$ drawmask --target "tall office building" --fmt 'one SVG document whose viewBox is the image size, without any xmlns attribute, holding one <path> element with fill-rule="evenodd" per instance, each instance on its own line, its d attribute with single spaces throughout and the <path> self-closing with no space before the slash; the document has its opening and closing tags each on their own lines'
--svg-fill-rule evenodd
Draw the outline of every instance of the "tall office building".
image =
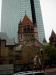
<svg viewBox="0 0 56 75">
<path fill-rule="evenodd" d="M 25 15 L 26 13 L 28 17 L 32 20 L 35 25 L 37 25 L 37 29 L 39 38 L 39 41 L 42 42 L 45 36 L 44 34 L 44 30 L 42 18 L 40 6 L 40 4 L 39 0 L 2 0 L 2 11 L 1 24 L 1 30 L 2 32 L 6 32 L 8 36 L 8 37 L 12 38 L 16 38 L 17 37 L 18 25 L 18 24 L 21 18 L 22 19 Z"/>
</svg>

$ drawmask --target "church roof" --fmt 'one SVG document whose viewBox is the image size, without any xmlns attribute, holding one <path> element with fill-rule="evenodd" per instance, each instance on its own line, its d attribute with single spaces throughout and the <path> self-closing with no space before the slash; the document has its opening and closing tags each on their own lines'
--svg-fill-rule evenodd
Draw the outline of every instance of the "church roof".
<svg viewBox="0 0 56 75">
<path fill-rule="evenodd" d="M 6 33 L 4 32 L 0 32 L 0 38 L 1 40 L 5 40 L 6 41 L 6 45 L 15 45 L 14 40 L 13 39 L 9 39 Z"/>
<path fill-rule="evenodd" d="M 54 31 L 52 29 L 51 37 L 55 37 L 56 35 Z"/>
<path fill-rule="evenodd" d="M 56 39 L 53 38 L 56 38 L 56 34 L 52 29 L 52 31 L 51 35 L 49 39 L 51 41 Z"/>
<path fill-rule="evenodd" d="M 27 15 L 25 15 L 21 23 L 23 24 L 21 25 L 33 25 L 33 24 L 30 19 L 29 19 Z"/>
<path fill-rule="evenodd" d="M 8 38 L 6 33 L 4 32 L 0 32 L 0 39 L 3 40 L 7 40 Z"/>
</svg>

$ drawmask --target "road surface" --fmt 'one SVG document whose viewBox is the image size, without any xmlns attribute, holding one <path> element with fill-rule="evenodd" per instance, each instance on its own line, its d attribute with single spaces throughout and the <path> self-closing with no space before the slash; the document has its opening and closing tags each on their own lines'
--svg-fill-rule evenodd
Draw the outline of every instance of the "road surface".
<svg viewBox="0 0 56 75">
<path fill-rule="evenodd" d="M 56 75 L 56 72 L 50 72 L 52 73 L 48 73 L 45 75 Z"/>
</svg>

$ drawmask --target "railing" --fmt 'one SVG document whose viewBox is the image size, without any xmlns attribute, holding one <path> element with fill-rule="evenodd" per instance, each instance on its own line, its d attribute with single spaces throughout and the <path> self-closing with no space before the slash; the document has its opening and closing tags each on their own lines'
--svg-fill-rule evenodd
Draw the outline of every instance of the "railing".
<svg viewBox="0 0 56 75">
<path fill-rule="evenodd" d="M 0 65 L 0 75 L 5 74 L 13 74 L 14 72 L 14 65 L 12 64 L 3 64 L 5 65 Z"/>
</svg>

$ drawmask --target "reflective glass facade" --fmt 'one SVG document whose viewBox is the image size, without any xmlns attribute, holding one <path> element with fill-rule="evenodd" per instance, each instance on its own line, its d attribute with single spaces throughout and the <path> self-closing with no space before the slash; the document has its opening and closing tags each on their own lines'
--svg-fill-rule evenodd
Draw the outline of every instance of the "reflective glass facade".
<svg viewBox="0 0 56 75">
<path fill-rule="evenodd" d="M 8 36 L 8 37 L 13 38 L 15 38 L 17 34 L 18 28 L 18 24 L 21 18 L 22 19 L 26 13 L 30 18 L 31 19 L 32 19 L 31 16 L 31 11 L 30 0 L 2 0 L 2 15 L 1 20 L 2 18 L 1 22 L 2 20 L 1 25 L 1 30 L 2 32 L 6 32 Z"/>
<path fill-rule="evenodd" d="M 32 20 L 32 18 L 31 5 L 30 0 L 2 0 L 2 11 L 1 24 L 1 30 L 2 32 L 6 32 L 8 36 L 8 37 L 12 38 L 16 38 L 17 37 L 18 25 L 18 24 L 21 18 L 22 21 L 22 17 L 23 18 L 25 14 Z M 42 43 L 42 41 L 44 37 L 44 30 L 42 18 L 41 13 L 40 5 L 39 0 L 34 0 L 35 13 L 36 17 L 37 27 L 39 39 Z"/>
<path fill-rule="evenodd" d="M 39 39 L 42 43 L 43 41 L 43 40 L 45 37 L 44 29 L 42 17 L 41 12 L 40 4 L 40 0 L 34 0 L 35 11 L 36 17 L 37 27 Z"/>
</svg>

